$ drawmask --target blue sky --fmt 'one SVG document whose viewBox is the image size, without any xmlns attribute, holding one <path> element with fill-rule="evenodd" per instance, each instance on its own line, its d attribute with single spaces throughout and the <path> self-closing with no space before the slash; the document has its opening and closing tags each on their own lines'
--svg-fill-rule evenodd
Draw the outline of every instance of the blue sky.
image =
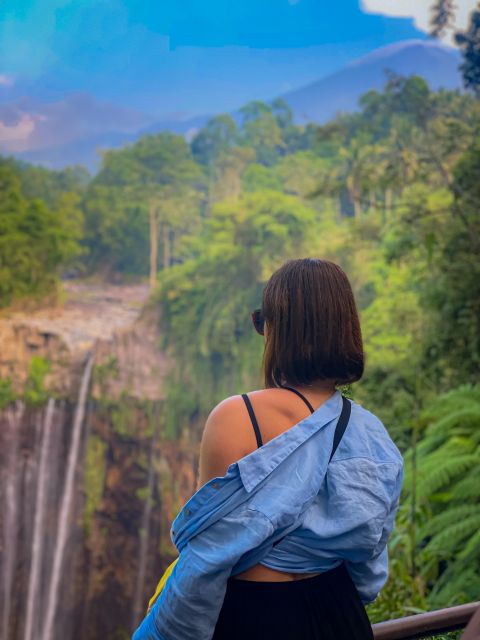
<svg viewBox="0 0 480 640">
<path fill-rule="evenodd" d="M 224 0 L 44 0 L 3 0 L 0 6 L 0 77 L 6 79 L 1 88 L 0 103 L 27 95 L 32 99 L 43 101 L 59 100 L 71 92 L 86 92 L 101 100 L 106 100 L 156 116 L 174 113 L 191 114 L 233 109 L 254 97 L 266 99 L 319 78 L 375 48 L 400 40 L 427 37 L 414 24 L 413 17 L 389 17 L 364 11 L 357 0 L 245 0 L 234 2 Z"/>
<path fill-rule="evenodd" d="M 378 48 L 402 41 L 427 39 L 430 0 L 236 0 L 44 0 L 0 0 L 0 153 L 28 153 L 103 136 L 107 131 L 127 137 L 159 122 L 187 119 L 193 116 L 234 111 L 252 99 L 268 100 L 318 80 Z M 456 0 L 461 27 L 476 0 Z"/>
</svg>

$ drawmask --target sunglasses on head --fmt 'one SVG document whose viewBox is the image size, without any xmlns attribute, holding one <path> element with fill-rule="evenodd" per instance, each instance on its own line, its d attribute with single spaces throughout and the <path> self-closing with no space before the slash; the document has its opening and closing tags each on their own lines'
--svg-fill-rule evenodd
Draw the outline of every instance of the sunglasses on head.
<svg viewBox="0 0 480 640">
<path fill-rule="evenodd" d="M 264 335 L 264 318 L 261 309 L 257 309 L 252 312 L 251 316 L 253 325 L 255 329 L 260 335 Z"/>
</svg>

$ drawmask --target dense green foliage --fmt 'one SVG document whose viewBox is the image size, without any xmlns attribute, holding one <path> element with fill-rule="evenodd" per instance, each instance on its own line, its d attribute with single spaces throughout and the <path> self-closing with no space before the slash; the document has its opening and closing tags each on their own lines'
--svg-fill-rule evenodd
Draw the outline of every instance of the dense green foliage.
<svg viewBox="0 0 480 640">
<path fill-rule="evenodd" d="M 58 273 L 82 253 L 79 243 L 82 235 L 82 216 L 79 209 L 79 195 L 73 191 L 63 191 L 61 184 L 61 174 L 53 174 L 45 170 L 25 168 L 12 161 L 0 159 L 0 307 L 8 305 L 21 298 L 46 295 L 55 290 Z M 49 176 L 51 187 L 41 185 L 44 176 Z M 49 206 L 40 196 L 49 192 Z"/>
<path fill-rule="evenodd" d="M 464 385 L 432 400 L 415 421 L 412 442 L 417 442 L 405 452 L 405 474 L 403 498 L 390 543 L 390 574 L 389 579 L 379 598 L 369 608 L 369 615 L 373 622 L 427 609 L 439 608 L 477 599 L 480 587 L 479 581 L 480 479 L 479 475 L 480 463 L 479 429 L 480 423 L 480 386 Z"/>
<path fill-rule="evenodd" d="M 57 171 L 52 171 L 43 167 L 19 163 L 19 177 L 21 184 L 22 191 L 27 198 L 43 200 L 49 208 L 54 209 L 61 207 L 64 200 L 77 202 L 89 182 L 91 177 L 87 170 L 80 166 L 68 167 L 63 170 Z"/>
<path fill-rule="evenodd" d="M 85 242 L 89 250 L 89 264 L 91 269 L 135 274 L 149 273 L 153 280 L 158 268 L 157 260 L 158 244 L 162 240 L 162 263 L 167 269 L 176 253 L 179 241 L 187 228 L 192 232 L 195 219 L 198 215 L 198 202 L 201 191 L 201 171 L 194 161 L 189 147 L 182 137 L 167 133 L 143 137 L 135 144 L 122 149 L 105 153 L 101 170 L 88 187 L 83 202 L 86 224 Z M 150 253 L 150 263 L 144 258 Z"/>
<path fill-rule="evenodd" d="M 418 550 L 416 561 L 427 583 L 430 602 L 434 605 L 444 605 L 460 600 L 471 601 L 477 598 L 480 590 L 480 478 L 480 386 L 461 386 L 439 398 L 424 411 L 420 418 L 418 428 L 424 429 L 424 435 L 414 450 L 410 449 L 405 457 L 407 471 L 405 479 L 405 497 L 415 510 L 420 526 L 417 536 Z"/>
</svg>

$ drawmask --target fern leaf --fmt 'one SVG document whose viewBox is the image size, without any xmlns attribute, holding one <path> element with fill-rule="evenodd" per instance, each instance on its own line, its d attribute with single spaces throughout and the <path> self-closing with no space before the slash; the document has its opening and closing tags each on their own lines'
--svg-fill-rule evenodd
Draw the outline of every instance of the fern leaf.
<svg viewBox="0 0 480 640">
<path fill-rule="evenodd" d="M 417 495 L 419 499 L 425 499 L 440 489 L 449 485 L 454 479 L 468 471 L 471 468 L 479 464 L 479 457 L 474 454 L 469 454 L 445 460 L 443 465 L 438 468 L 420 481 L 417 486 Z"/>
<path fill-rule="evenodd" d="M 479 567 L 480 551 L 480 530 L 478 530 L 468 541 L 458 556 L 460 560 L 472 560 L 476 559 L 476 566 Z"/>
<path fill-rule="evenodd" d="M 427 554 L 431 553 L 435 554 L 439 553 L 443 556 L 447 556 L 453 554 L 456 550 L 459 543 L 480 530 L 480 512 L 476 514 L 447 527 L 440 533 L 434 536 L 424 549 L 422 553 Z"/>
<path fill-rule="evenodd" d="M 433 517 L 425 526 L 420 529 L 419 534 L 422 538 L 433 535 L 444 530 L 444 529 L 457 523 L 473 515 L 477 515 L 479 512 L 477 505 L 461 505 L 456 507 L 452 507 Z"/>
<path fill-rule="evenodd" d="M 453 488 L 451 494 L 452 500 L 457 501 L 461 501 L 470 500 L 475 501 L 480 500 L 480 463 L 478 466 L 470 470 L 469 474 L 458 482 Z"/>
</svg>

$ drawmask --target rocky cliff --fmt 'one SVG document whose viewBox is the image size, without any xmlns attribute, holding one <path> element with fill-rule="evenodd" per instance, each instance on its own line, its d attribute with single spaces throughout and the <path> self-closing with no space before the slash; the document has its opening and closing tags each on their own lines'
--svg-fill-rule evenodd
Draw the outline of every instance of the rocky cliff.
<svg viewBox="0 0 480 640">
<path fill-rule="evenodd" d="M 161 426 L 166 374 L 170 365 L 168 357 L 159 350 L 159 322 L 154 309 L 146 307 L 147 291 L 142 287 L 107 287 L 73 284 L 67 288 L 67 300 L 61 308 L 40 311 L 29 315 L 17 313 L 0 317 L 0 554 L 0 640 L 88 640 L 129 638 L 144 613 L 146 603 L 164 569 L 176 555 L 169 536 L 170 524 L 181 506 L 195 490 L 199 432 L 185 424 L 177 441 L 166 439 Z"/>
</svg>

